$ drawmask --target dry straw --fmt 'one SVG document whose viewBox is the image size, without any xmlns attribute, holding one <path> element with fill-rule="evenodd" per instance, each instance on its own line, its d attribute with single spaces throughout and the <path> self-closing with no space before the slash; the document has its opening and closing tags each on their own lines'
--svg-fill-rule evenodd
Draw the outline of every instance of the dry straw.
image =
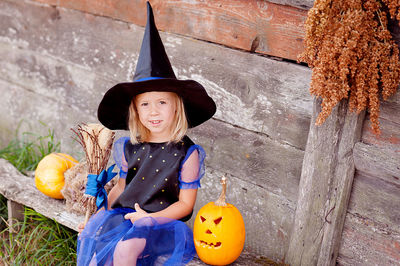
<svg viewBox="0 0 400 266">
<path fill-rule="evenodd" d="M 71 129 L 78 137 L 78 141 L 82 146 L 84 150 L 86 158 L 88 169 L 88 173 L 91 174 L 99 175 L 102 171 L 106 169 L 111 152 L 112 147 L 114 139 L 115 133 L 111 131 L 103 126 L 99 124 L 82 124 L 77 126 L 77 129 Z M 86 224 L 91 215 L 96 211 L 96 198 L 90 195 L 86 195 L 82 199 L 82 205 L 87 209 L 85 217 L 85 224 Z"/>
<path fill-rule="evenodd" d="M 322 98 L 322 110 L 317 119 L 316 124 L 321 125 L 330 114 L 333 108 L 343 99 L 348 98 L 350 110 L 360 112 L 368 108 L 373 130 L 376 134 L 380 133 L 379 123 L 380 99 L 387 99 L 396 92 L 400 79 L 400 71 L 399 50 L 397 45 L 394 41 L 388 27 L 391 18 L 400 18 L 399 12 L 400 2 L 392 0 L 343 0 L 339 1 L 329 0 L 316 0 L 312 9 L 309 10 L 306 24 L 305 50 L 299 57 L 299 61 L 306 62 L 312 69 L 312 79 L 310 89 L 310 93 Z"/>
</svg>

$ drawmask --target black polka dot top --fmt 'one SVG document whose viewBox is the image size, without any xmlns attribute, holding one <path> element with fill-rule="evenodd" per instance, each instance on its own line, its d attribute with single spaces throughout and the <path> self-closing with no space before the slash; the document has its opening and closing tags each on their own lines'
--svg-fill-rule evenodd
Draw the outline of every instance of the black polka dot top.
<svg viewBox="0 0 400 266">
<path fill-rule="evenodd" d="M 133 144 L 129 141 L 125 142 L 124 153 L 128 165 L 128 169 L 126 177 L 126 186 L 123 192 L 112 205 L 112 208 L 124 207 L 134 209 L 134 204 L 138 203 L 142 209 L 148 212 L 156 212 L 164 209 L 178 200 L 179 192 L 179 173 L 188 150 L 194 144 L 186 135 L 179 143 L 143 143 Z M 187 220 L 192 216 L 190 215 L 181 220 Z"/>
</svg>

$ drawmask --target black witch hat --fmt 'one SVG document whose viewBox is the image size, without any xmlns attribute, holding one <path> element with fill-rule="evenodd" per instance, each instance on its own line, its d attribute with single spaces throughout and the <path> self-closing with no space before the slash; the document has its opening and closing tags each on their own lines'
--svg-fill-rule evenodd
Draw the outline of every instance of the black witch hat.
<svg viewBox="0 0 400 266">
<path fill-rule="evenodd" d="M 133 98 L 139 94 L 152 91 L 158 91 L 173 92 L 177 94 L 182 98 L 185 108 L 185 113 L 188 121 L 189 127 L 194 127 L 204 122 L 212 117 L 216 111 L 216 106 L 214 101 L 208 95 L 203 86 L 194 80 L 178 80 L 174 73 L 155 24 L 151 5 L 147 1 L 147 23 L 137 64 L 133 82 L 119 83 L 107 91 L 102 100 L 98 108 L 98 120 L 105 126 L 110 129 L 128 129 L 129 107 Z"/>
</svg>

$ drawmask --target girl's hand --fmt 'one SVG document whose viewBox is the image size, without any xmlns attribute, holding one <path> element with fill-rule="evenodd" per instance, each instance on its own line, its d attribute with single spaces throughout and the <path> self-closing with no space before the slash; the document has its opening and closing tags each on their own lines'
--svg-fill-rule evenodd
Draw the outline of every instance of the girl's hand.
<svg viewBox="0 0 400 266">
<path fill-rule="evenodd" d="M 83 222 L 79 224 L 77 228 L 79 235 L 84 229 L 85 225 Z"/>
<path fill-rule="evenodd" d="M 132 223 L 133 223 L 141 218 L 147 217 L 151 217 L 149 216 L 151 215 L 142 209 L 140 207 L 138 203 L 135 203 L 134 207 L 135 207 L 136 212 L 129 213 L 124 216 L 125 219 L 130 219 Z"/>
</svg>

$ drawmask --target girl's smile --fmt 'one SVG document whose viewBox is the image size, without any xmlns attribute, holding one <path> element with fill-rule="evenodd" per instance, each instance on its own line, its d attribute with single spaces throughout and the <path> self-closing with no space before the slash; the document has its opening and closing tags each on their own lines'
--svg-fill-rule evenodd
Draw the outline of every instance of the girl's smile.
<svg viewBox="0 0 400 266">
<path fill-rule="evenodd" d="M 153 91 L 144 93 L 138 95 L 135 100 L 135 104 L 140 121 L 146 129 L 147 128 L 150 132 L 150 137 L 149 141 L 159 142 L 164 141 L 169 141 L 171 134 L 171 129 L 173 122 L 175 118 L 176 108 L 176 94 L 169 92 L 163 92 Z"/>
</svg>

